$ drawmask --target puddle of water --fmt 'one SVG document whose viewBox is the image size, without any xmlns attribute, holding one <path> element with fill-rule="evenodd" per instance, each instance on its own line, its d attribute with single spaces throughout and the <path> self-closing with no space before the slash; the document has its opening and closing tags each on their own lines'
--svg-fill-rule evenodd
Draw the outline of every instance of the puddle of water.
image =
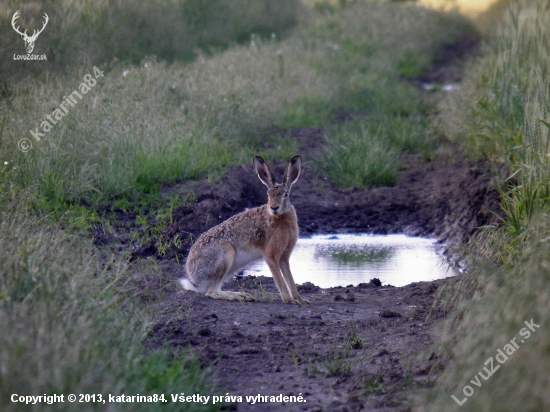
<svg viewBox="0 0 550 412">
<path fill-rule="evenodd" d="M 417 281 L 429 281 L 456 275 L 456 271 L 448 266 L 437 252 L 436 240 L 402 235 L 365 235 L 339 234 L 337 235 L 316 235 L 310 238 L 299 239 L 290 259 L 290 266 L 296 283 L 301 284 L 308 281 L 323 288 L 339 286 L 356 285 L 374 278 L 379 278 L 383 285 L 403 286 Z M 269 269 L 262 259 L 245 267 L 244 275 L 263 276 L 271 276 Z"/>
</svg>

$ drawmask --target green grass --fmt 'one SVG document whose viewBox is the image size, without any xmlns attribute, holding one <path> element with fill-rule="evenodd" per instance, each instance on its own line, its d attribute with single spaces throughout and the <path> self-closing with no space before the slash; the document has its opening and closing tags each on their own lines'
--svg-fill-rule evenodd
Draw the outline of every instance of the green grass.
<svg viewBox="0 0 550 412">
<path fill-rule="evenodd" d="M 4 210 L 0 219 L 2 235 L 0 242 L 0 326 L 4 332 L 0 336 L 0 408 L 5 411 L 45 410 L 43 404 L 34 408 L 10 401 L 12 394 L 28 395 L 49 394 L 136 394 L 171 393 L 213 391 L 212 387 L 205 384 L 205 371 L 186 353 L 173 353 L 169 350 L 146 351 L 142 343 L 148 331 L 148 320 L 145 314 L 121 287 L 131 279 L 132 272 L 122 258 L 107 258 L 81 237 L 70 235 L 29 217 L 16 210 Z M 117 404 L 115 410 L 179 410 L 179 404 Z M 46 410 L 106 410 L 104 404 L 78 404 L 78 408 L 65 404 L 50 405 Z M 195 406 L 196 410 L 214 410 L 211 408 Z M 109 404 L 108 411 L 115 407 Z"/>
<path fill-rule="evenodd" d="M 344 346 L 346 349 L 355 350 L 361 349 L 363 346 L 363 339 L 360 338 L 357 334 L 355 327 L 355 325 L 350 321 L 349 325 L 351 330 L 350 334 L 346 343 Z"/>
<path fill-rule="evenodd" d="M 400 158 L 403 153 L 420 153 L 429 159 L 433 154 L 433 138 L 420 115 L 407 117 L 379 115 L 343 123 L 329 132 L 327 138 L 326 150 L 319 164 L 319 169 L 330 178 L 340 187 L 392 186 L 396 181 Z"/>
<path fill-rule="evenodd" d="M 160 60 L 173 61 L 189 61 L 196 58 L 199 50 L 210 53 L 225 49 L 234 43 L 248 42 L 252 34 L 269 37 L 274 33 L 280 37 L 297 24 L 305 9 L 298 0 L 171 0 L 138 1 L 126 0 L 113 1 L 103 0 L 91 2 L 83 0 L 71 1 L 40 0 L 31 4 L 22 4 L 15 0 L 7 0 L 0 9 L 0 52 L 5 57 L 0 64 L 0 71 L 5 74 L 1 83 L 12 77 L 22 78 L 29 75 L 44 74 L 44 69 L 61 71 L 85 61 L 90 61 L 96 64 L 110 62 L 113 58 L 137 64 L 145 57 L 155 54 Z M 11 27 L 11 20 L 15 10 L 20 10 L 19 26 L 23 29 L 29 28 L 28 32 L 41 27 L 43 13 L 47 13 L 50 21 L 37 40 L 34 54 L 47 54 L 48 60 L 37 64 L 22 63 L 11 58 L 12 54 L 25 54 L 24 43 Z"/>
<path fill-rule="evenodd" d="M 329 124 L 336 115 L 336 107 L 330 102 L 326 100 L 313 97 L 305 96 L 284 104 L 283 109 L 285 114 L 280 126 L 287 128 L 295 128 L 314 127 L 322 125 Z"/>
<path fill-rule="evenodd" d="M 395 183 L 400 155 L 404 153 L 420 153 L 429 158 L 434 147 L 432 138 L 421 119 L 425 118 L 430 109 L 420 92 L 406 78 L 417 76 L 435 62 L 437 49 L 443 45 L 475 32 L 464 20 L 452 15 L 443 15 L 426 10 L 394 3 L 372 2 L 367 5 L 360 3 L 332 13 L 312 26 L 308 48 L 317 50 L 324 46 L 310 39 L 322 39 L 327 51 L 321 55 L 313 55 L 313 66 L 321 73 L 325 73 L 332 78 L 331 83 L 339 85 L 338 91 L 332 94 L 330 101 L 309 96 L 304 100 L 296 100 L 286 106 L 287 112 L 283 125 L 289 127 L 309 127 L 330 124 L 339 112 L 355 115 L 359 114 L 359 119 L 329 131 L 325 154 L 317 163 L 320 170 L 328 175 L 339 187 L 362 187 L 376 185 L 391 185 Z"/>
<path fill-rule="evenodd" d="M 399 152 L 386 140 L 382 134 L 370 131 L 363 123 L 345 123 L 329 136 L 329 142 L 326 152 L 320 164 L 321 171 L 342 187 L 362 187 L 376 185 L 393 185 L 396 180 L 396 173 L 399 160 Z"/>
<path fill-rule="evenodd" d="M 334 352 L 329 355 L 326 360 L 322 362 L 323 365 L 326 371 L 326 375 L 330 377 L 339 376 L 345 376 L 349 374 L 354 365 L 351 360 L 347 359 L 348 355 L 345 350 L 344 352 Z"/>
<path fill-rule="evenodd" d="M 550 404 L 547 392 L 549 363 L 548 359 L 549 325 L 546 314 L 550 308 L 548 296 L 550 273 L 550 248 L 548 244 L 550 221 L 548 213 L 535 215 L 538 223 L 533 229 L 533 239 L 516 247 L 516 261 L 510 265 L 497 267 L 486 262 L 476 262 L 474 273 L 459 283 L 460 293 L 463 297 L 466 289 L 473 298 L 463 298 L 456 311 L 452 313 L 442 332 L 439 351 L 448 359 L 452 360 L 438 380 L 436 387 L 418 402 L 424 405 L 423 410 L 432 411 L 446 410 L 489 411 L 546 410 Z M 496 356 L 498 349 L 502 349 L 513 337 L 520 346 L 487 381 L 481 379 L 482 387 L 478 388 L 469 383 L 486 365 L 487 358 Z M 532 320 L 541 327 L 522 343 L 518 332 L 525 327 L 524 322 Z M 473 386 L 476 392 L 460 408 L 450 396 L 455 395 L 460 401 L 465 397 L 462 391 L 465 385 Z M 466 282 L 470 282 L 470 287 L 465 289 Z M 500 364 L 495 360 L 495 367 Z"/>
<path fill-rule="evenodd" d="M 548 320 L 550 280 L 550 170 L 549 166 L 550 138 L 549 120 L 550 107 L 548 43 L 550 39 L 550 10 L 546 1 L 519 1 L 511 6 L 498 31 L 484 46 L 481 57 L 471 63 L 462 89 L 442 103 L 439 121 L 440 128 L 470 156 L 487 158 L 498 173 L 504 218 L 500 224 L 484 228 L 472 242 L 473 260 L 469 274 L 453 285 L 449 285 L 441 296 L 444 304 L 458 307 L 448 319 L 442 333 L 439 349 L 449 363 L 434 389 L 418 401 L 426 411 L 452 410 L 469 411 L 488 411 L 549 410 L 548 382 L 550 327 Z M 487 381 L 481 379 L 482 387 L 470 383 L 484 367 L 486 361 L 514 337 L 520 346 Z M 531 318 L 540 327 L 521 343 L 519 332 Z M 471 385 L 475 391 L 460 408 L 450 396 L 454 395 L 460 400 L 466 398 L 462 390 L 465 385 Z"/>
<path fill-rule="evenodd" d="M 550 174 L 548 166 L 550 147 L 550 130 L 548 112 L 549 93 L 548 88 L 550 64 L 547 58 L 546 44 L 550 37 L 550 32 L 547 25 L 550 21 L 550 15 L 542 3 L 535 2 L 529 7 L 521 1 L 518 6 L 513 7 L 507 16 L 498 35 L 491 39 L 485 47 L 483 57 L 472 65 L 469 76 L 463 89 L 457 96 L 451 96 L 442 106 L 440 121 L 444 131 L 471 156 L 483 156 L 499 167 L 503 176 L 501 189 L 503 210 L 505 215 L 504 226 L 494 229 L 500 232 L 500 238 L 512 242 L 529 230 L 534 212 L 539 209 L 548 210 L 550 196 Z M 513 257 L 508 254 L 501 256 L 508 260 Z"/>
</svg>

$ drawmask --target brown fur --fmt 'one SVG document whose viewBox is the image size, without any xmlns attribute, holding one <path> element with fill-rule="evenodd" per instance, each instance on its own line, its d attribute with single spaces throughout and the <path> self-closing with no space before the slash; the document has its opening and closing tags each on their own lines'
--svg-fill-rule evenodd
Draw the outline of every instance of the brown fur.
<svg viewBox="0 0 550 412">
<path fill-rule="evenodd" d="M 253 159 L 259 179 L 268 187 L 268 204 L 244 211 L 232 217 L 201 235 L 191 249 L 186 264 L 188 279 L 181 279 L 182 286 L 186 289 L 205 294 L 211 298 L 234 300 L 240 299 L 255 300 L 251 295 L 239 292 L 222 291 L 221 287 L 227 278 L 258 258 L 263 257 L 269 267 L 284 303 L 310 303 L 299 295 L 290 270 L 289 259 L 298 238 L 299 231 L 295 209 L 290 203 L 289 196 L 291 187 L 298 179 L 301 171 L 302 157 L 294 156 L 286 169 L 282 184 L 275 184 L 275 178 L 269 166 L 259 156 Z"/>
</svg>

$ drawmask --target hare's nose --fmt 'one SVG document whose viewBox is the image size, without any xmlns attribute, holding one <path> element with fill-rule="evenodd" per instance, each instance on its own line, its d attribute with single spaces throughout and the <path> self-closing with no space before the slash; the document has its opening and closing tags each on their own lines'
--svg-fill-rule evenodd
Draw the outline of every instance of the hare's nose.
<svg viewBox="0 0 550 412">
<path fill-rule="evenodd" d="M 279 206 L 275 206 L 274 208 L 274 206 L 270 206 L 271 210 L 274 212 L 276 212 L 279 208 Z"/>
</svg>

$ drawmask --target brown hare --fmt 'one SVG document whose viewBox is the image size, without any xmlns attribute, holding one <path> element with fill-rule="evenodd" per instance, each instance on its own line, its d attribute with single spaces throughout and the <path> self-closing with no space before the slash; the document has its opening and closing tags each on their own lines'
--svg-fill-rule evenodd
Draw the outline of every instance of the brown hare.
<svg viewBox="0 0 550 412">
<path fill-rule="evenodd" d="M 265 161 L 257 155 L 253 160 L 259 179 L 267 186 L 268 203 L 262 206 L 247 210 L 232 217 L 202 234 L 190 249 L 186 264 L 188 279 L 183 277 L 180 281 L 184 289 L 194 291 L 216 299 L 239 300 L 255 300 L 249 293 L 222 291 L 221 288 L 225 280 L 251 262 L 263 257 L 268 265 L 284 303 L 300 304 L 309 302 L 301 297 L 297 290 L 289 265 L 289 259 L 298 238 L 298 228 L 296 212 L 289 199 L 291 187 L 299 179 L 303 159 L 298 155 L 292 158 L 284 174 L 282 185 L 275 183 L 275 176 Z"/>
</svg>

